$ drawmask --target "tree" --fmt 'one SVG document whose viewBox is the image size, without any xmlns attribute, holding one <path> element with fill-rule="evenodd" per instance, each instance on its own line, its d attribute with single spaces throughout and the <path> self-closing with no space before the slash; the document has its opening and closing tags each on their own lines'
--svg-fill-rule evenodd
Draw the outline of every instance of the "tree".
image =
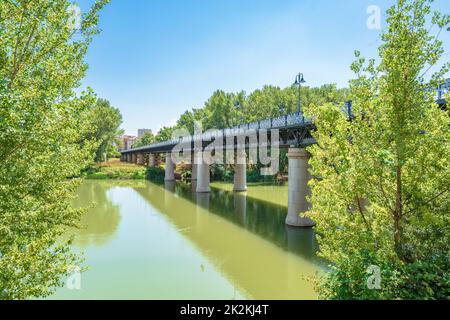
<svg viewBox="0 0 450 320">
<path fill-rule="evenodd" d="M 228 128 L 240 124 L 244 121 L 244 117 L 240 109 L 245 98 L 245 94 L 242 92 L 238 94 L 228 93 L 219 90 L 215 92 L 205 104 L 204 110 L 206 115 L 206 120 L 203 124 L 204 129 L 217 129 Z"/>
<path fill-rule="evenodd" d="M 162 142 L 167 141 L 172 139 L 172 136 L 175 130 L 175 128 L 173 127 L 162 127 L 156 136 L 155 139 L 157 142 Z"/>
<path fill-rule="evenodd" d="M 99 162 L 106 161 L 109 156 L 113 155 L 119 142 L 117 138 L 123 134 L 123 132 L 120 128 L 122 121 L 122 116 L 119 109 L 112 107 L 109 101 L 104 99 L 98 99 L 97 103 L 94 106 L 91 111 L 91 129 L 87 138 L 90 140 L 95 139 L 98 143 L 98 148 L 96 152 L 95 162 Z"/>
<path fill-rule="evenodd" d="M 78 180 L 66 178 L 77 176 L 81 170 L 91 162 L 95 144 L 90 141 L 79 143 L 89 130 L 89 108 L 96 102 L 91 90 L 78 97 L 74 91 L 85 74 L 87 67 L 83 59 L 93 35 L 97 33 L 98 12 L 106 4 L 106 0 L 96 2 L 88 13 L 84 14 L 80 27 L 75 30 L 68 0 L 1 0 L 0 6 L 0 232 L 0 299 L 22 299 L 49 295 L 55 286 L 61 285 L 61 277 L 70 272 L 70 266 L 79 264 L 79 257 L 71 253 L 68 244 L 55 241 L 67 228 L 76 225 L 82 211 L 71 207 L 70 201 Z"/>
<path fill-rule="evenodd" d="M 194 126 L 195 120 L 194 113 L 190 111 L 186 111 L 185 113 L 181 115 L 177 122 L 176 127 L 181 129 L 185 129 L 189 131 L 190 135 L 194 133 Z"/>
<path fill-rule="evenodd" d="M 155 137 L 151 131 L 147 131 L 133 144 L 133 148 L 137 148 L 150 145 L 154 143 L 155 141 Z"/>
<path fill-rule="evenodd" d="M 176 127 L 179 129 L 183 129 L 187 130 L 192 134 L 194 134 L 195 128 L 195 122 L 200 122 L 200 123 L 204 121 L 206 117 L 206 112 L 202 109 L 193 109 L 191 113 L 191 111 L 187 111 L 183 114 L 182 114 L 177 122 Z"/>
<path fill-rule="evenodd" d="M 314 88 L 305 87 L 305 92 L 302 86 L 302 103 L 304 106 L 308 106 L 312 104 L 321 105 L 326 103 L 330 103 L 340 105 L 349 100 L 350 100 L 350 94 L 349 89 L 345 88 L 339 89 L 337 88 L 336 84 L 325 84 L 320 87 Z"/>
<path fill-rule="evenodd" d="M 431 11 L 429 0 L 400 0 L 387 11 L 388 28 L 382 35 L 383 43 L 379 49 L 380 61 L 378 66 L 373 59 L 366 64 L 360 53 L 356 53 L 357 61 L 351 66 L 357 77 L 350 83 L 354 105 L 354 117 L 350 120 L 333 104 L 313 105 L 308 108 L 308 114 L 315 117 L 317 129 L 313 134 L 318 144 L 309 148 L 312 155 L 311 164 L 312 209 L 308 214 L 316 220 L 320 246 L 320 255 L 328 261 L 333 271 L 321 281 L 319 286 L 322 297 L 336 299 L 368 298 L 381 299 L 448 299 L 449 285 L 448 271 L 450 267 L 448 257 L 450 246 L 450 199 L 448 195 L 450 176 L 450 129 L 449 113 L 437 107 L 431 88 L 435 88 L 449 67 L 448 63 L 425 81 L 430 66 L 436 66 L 443 53 L 442 42 L 430 34 L 426 24 Z M 450 22 L 448 16 L 435 13 L 430 22 L 440 30 Z M 375 270 L 381 270 L 381 286 L 379 290 L 367 284 L 377 276 Z"/>
<path fill-rule="evenodd" d="M 246 105 L 245 112 L 247 122 L 251 122 L 269 118 L 272 117 L 276 117 L 287 114 L 296 109 L 298 99 L 294 92 L 289 92 L 289 90 L 281 90 L 280 88 L 271 86 L 265 86 L 260 90 L 256 90 L 249 95 Z"/>
<path fill-rule="evenodd" d="M 195 122 L 201 123 L 203 130 L 229 128 L 234 126 L 289 114 L 297 111 L 298 103 L 298 88 L 293 86 L 282 89 L 281 88 L 267 85 L 260 89 L 256 90 L 247 96 L 244 91 L 236 93 L 228 93 L 221 90 L 215 91 L 212 95 L 205 103 L 204 108 L 195 108 L 182 114 L 178 120 L 175 128 L 180 129 L 186 129 L 193 135 L 195 127 Z M 338 89 L 334 83 L 317 88 L 302 87 L 301 91 L 302 97 L 302 105 L 332 103 L 338 105 L 342 105 L 351 98 L 348 89 Z M 164 137 L 171 137 L 172 130 L 169 135 L 165 134 Z M 162 139 L 160 134 L 157 140 Z M 167 127 L 162 132 L 166 133 Z"/>
</svg>

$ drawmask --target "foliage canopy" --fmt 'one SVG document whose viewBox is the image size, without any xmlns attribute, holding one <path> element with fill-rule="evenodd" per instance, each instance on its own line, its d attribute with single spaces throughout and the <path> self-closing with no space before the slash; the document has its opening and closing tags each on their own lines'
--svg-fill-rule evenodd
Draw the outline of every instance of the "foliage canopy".
<svg viewBox="0 0 450 320">
<path fill-rule="evenodd" d="M 76 179 L 66 179 L 78 175 L 81 169 L 87 166 L 91 161 L 97 143 L 86 139 L 89 129 L 89 109 L 97 100 L 90 90 L 77 97 L 74 91 L 85 74 L 87 67 L 83 60 L 93 35 L 97 34 L 98 12 L 109 1 L 105 0 L 96 1 L 92 8 L 82 16 L 80 28 L 75 29 L 69 0 L 1 0 L 0 5 L 0 235 L 0 299 L 21 299 L 46 296 L 52 292 L 52 288 L 61 284 L 61 276 L 68 273 L 72 264 L 79 264 L 79 258 L 71 253 L 67 243 L 57 243 L 56 239 L 67 227 L 76 225 L 81 211 L 72 208 L 69 201 L 77 184 Z"/>
<path fill-rule="evenodd" d="M 439 29 L 449 24 L 449 17 L 435 12 L 431 19 L 430 0 L 399 0 L 387 12 L 387 28 L 382 35 L 383 43 L 379 49 L 380 63 L 371 60 L 366 64 L 360 53 L 356 52 L 357 61 L 351 66 L 357 77 L 350 83 L 354 107 L 354 118 L 350 121 L 334 104 L 312 105 L 308 109 L 309 116 L 315 116 L 317 129 L 314 134 L 318 144 L 309 148 L 312 155 L 312 210 L 310 214 L 317 222 L 321 255 L 330 262 L 334 271 L 324 278 L 320 287 L 323 298 L 340 299 L 406 299 L 449 298 L 450 288 L 448 254 L 450 250 L 450 184 L 450 120 L 448 111 L 438 108 L 431 88 L 436 88 L 450 65 L 446 62 L 435 74 L 427 75 L 428 70 L 439 62 L 443 54 L 442 43 L 436 36 L 430 36 L 428 22 Z M 371 290 L 367 284 L 367 269 L 373 264 L 381 269 L 381 290 Z"/>
</svg>

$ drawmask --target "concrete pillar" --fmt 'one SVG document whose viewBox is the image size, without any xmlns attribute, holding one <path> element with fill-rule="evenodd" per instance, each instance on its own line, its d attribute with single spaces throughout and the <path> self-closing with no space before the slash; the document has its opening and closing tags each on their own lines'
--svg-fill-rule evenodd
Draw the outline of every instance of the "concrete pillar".
<svg viewBox="0 0 450 320">
<path fill-rule="evenodd" d="M 198 171 L 198 167 L 196 162 L 197 154 L 195 151 L 192 156 L 192 160 L 191 177 L 191 181 L 196 182 L 197 180 Z"/>
<path fill-rule="evenodd" d="M 137 164 L 137 154 L 133 153 L 132 156 L 132 163 Z"/>
<path fill-rule="evenodd" d="M 291 148 L 288 153 L 289 163 L 288 171 L 289 175 L 288 194 L 289 192 L 288 209 L 288 213 L 285 224 L 296 227 L 310 227 L 315 226 L 315 222 L 311 219 L 300 215 L 305 212 L 309 210 L 309 204 L 307 201 L 307 197 L 311 191 L 308 186 L 308 182 L 310 179 L 310 175 L 308 171 L 310 154 L 305 149 Z"/>
<path fill-rule="evenodd" d="M 175 181 L 175 165 L 172 160 L 171 155 L 171 153 L 167 153 L 166 155 L 165 170 L 165 181 Z"/>
<path fill-rule="evenodd" d="M 131 155 L 129 154 L 124 155 L 126 156 L 126 162 L 130 163 L 131 161 Z"/>
<path fill-rule="evenodd" d="M 150 153 L 149 155 L 149 159 L 148 166 L 151 167 L 155 167 L 156 165 L 156 159 L 155 154 Z"/>
<path fill-rule="evenodd" d="M 242 192 L 247 191 L 247 187 L 246 166 L 246 154 L 244 150 L 238 150 L 237 152 L 235 165 L 234 182 L 234 191 L 237 192 Z"/>
<path fill-rule="evenodd" d="M 197 193 L 207 193 L 211 192 L 210 183 L 210 170 L 209 165 L 204 162 L 203 159 L 202 153 L 200 152 L 197 157 L 197 190 L 196 188 Z"/>
</svg>

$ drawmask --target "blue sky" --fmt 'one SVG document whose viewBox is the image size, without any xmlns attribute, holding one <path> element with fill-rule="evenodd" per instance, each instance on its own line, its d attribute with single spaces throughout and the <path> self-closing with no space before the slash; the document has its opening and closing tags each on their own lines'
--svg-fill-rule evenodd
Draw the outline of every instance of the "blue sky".
<svg viewBox="0 0 450 320">
<path fill-rule="evenodd" d="M 383 21 L 385 11 L 394 0 L 197 0 L 113 0 L 102 12 L 100 22 L 102 33 L 96 37 L 86 58 L 90 68 L 82 87 L 91 86 L 99 96 L 107 99 L 122 111 L 125 133 L 136 135 L 138 128 L 149 128 L 156 131 L 163 125 L 171 125 L 185 110 L 200 107 L 216 89 L 236 92 L 242 90 L 249 92 L 268 84 L 284 87 L 292 84 L 298 72 L 304 72 L 307 85 L 318 86 L 328 83 L 337 83 L 339 87 L 346 86 L 352 75 L 349 67 L 353 59 L 353 51 L 358 48 L 367 58 L 376 57 L 380 30 L 371 30 L 366 26 L 368 5 L 377 5 L 381 8 Z M 450 51 L 450 31 L 441 36 L 445 43 L 447 51 L 446 60 Z M 450 6 L 443 4 L 448 0 L 438 0 L 437 8 L 449 13 Z M 79 0 L 80 6 L 84 12 L 94 0 Z"/>
</svg>

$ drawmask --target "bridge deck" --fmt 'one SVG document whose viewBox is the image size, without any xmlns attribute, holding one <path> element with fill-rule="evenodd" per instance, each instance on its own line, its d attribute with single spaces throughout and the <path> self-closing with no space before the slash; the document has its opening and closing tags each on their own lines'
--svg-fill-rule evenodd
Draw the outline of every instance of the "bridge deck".
<svg viewBox="0 0 450 320">
<path fill-rule="evenodd" d="M 224 129 L 208 131 L 204 133 L 170 140 L 138 148 L 120 151 L 122 155 L 133 153 L 152 153 L 169 152 L 177 145 L 181 143 L 186 144 L 198 142 L 209 142 L 218 139 L 224 139 L 227 137 L 244 135 L 253 132 L 279 130 L 280 134 L 280 146 L 289 145 L 306 146 L 315 143 L 308 130 L 314 126 L 310 119 L 305 118 L 303 114 L 295 113 L 273 118 L 262 120 L 255 122 Z M 441 106 L 445 106 L 446 102 L 444 98 L 444 94 L 450 91 L 450 78 L 446 83 L 440 86 L 437 90 L 437 103 Z M 348 101 L 342 109 L 342 110 L 349 118 L 352 114 L 352 102 Z"/>
<path fill-rule="evenodd" d="M 296 131 L 304 131 L 313 126 L 311 119 L 306 119 L 302 114 L 294 113 L 278 117 L 267 119 L 251 123 L 241 125 L 231 128 L 208 131 L 204 133 L 170 140 L 138 148 L 120 151 L 122 154 L 144 152 L 167 152 L 173 149 L 177 145 L 181 143 L 186 144 L 198 142 L 211 141 L 222 138 L 245 135 L 254 132 L 264 131 L 269 132 L 272 130 L 280 130 L 280 132 L 286 133 L 291 130 Z M 310 140 L 307 144 L 311 144 Z M 306 140 L 309 137 L 305 137 Z"/>
</svg>

